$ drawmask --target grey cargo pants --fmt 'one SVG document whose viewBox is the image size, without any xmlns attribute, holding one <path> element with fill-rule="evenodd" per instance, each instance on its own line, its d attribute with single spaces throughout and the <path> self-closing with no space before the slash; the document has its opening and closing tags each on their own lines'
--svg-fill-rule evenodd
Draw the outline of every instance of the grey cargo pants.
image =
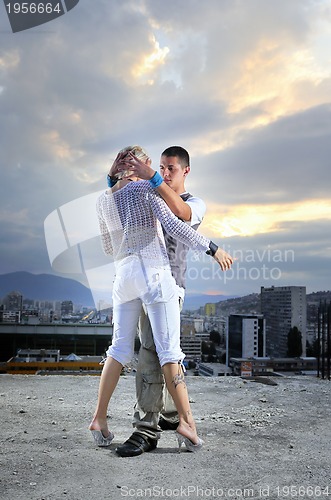
<svg viewBox="0 0 331 500">
<path fill-rule="evenodd" d="M 141 345 L 138 357 L 138 362 L 136 376 L 136 396 L 137 400 L 134 409 L 133 426 L 137 432 L 153 439 L 159 439 L 161 430 L 158 425 L 160 413 L 167 420 L 173 422 L 178 422 L 178 414 L 172 398 L 166 388 L 164 379 L 156 351 L 151 326 L 148 317 L 142 309 L 139 321 L 139 325 Z M 179 308 L 182 309 L 183 301 L 180 297 L 179 302 Z"/>
</svg>

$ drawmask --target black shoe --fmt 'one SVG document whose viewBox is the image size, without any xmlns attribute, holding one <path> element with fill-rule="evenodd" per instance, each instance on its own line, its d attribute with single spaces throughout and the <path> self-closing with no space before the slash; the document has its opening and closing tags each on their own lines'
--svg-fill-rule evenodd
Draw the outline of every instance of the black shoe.
<svg viewBox="0 0 331 500">
<path fill-rule="evenodd" d="M 157 440 L 144 436 L 137 432 L 134 432 L 129 439 L 119 446 L 115 450 L 118 455 L 122 457 L 129 457 L 138 456 L 145 452 L 154 450 L 157 446 Z"/>
<path fill-rule="evenodd" d="M 168 430 L 176 430 L 179 424 L 179 422 L 171 422 L 167 420 L 166 420 L 161 416 L 159 419 L 158 424 L 161 429 L 165 431 Z"/>
</svg>

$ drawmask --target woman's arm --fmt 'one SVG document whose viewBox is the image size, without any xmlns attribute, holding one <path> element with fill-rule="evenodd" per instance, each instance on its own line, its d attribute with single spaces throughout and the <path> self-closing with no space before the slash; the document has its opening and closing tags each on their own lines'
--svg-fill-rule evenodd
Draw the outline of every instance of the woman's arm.
<svg viewBox="0 0 331 500">
<path fill-rule="evenodd" d="M 96 208 L 98 221 L 100 230 L 101 240 L 102 245 L 104 253 L 107 255 L 113 254 L 113 249 L 110 235 L 106 224 L 104 219 L 102 215 L 101 204 L 101 202 L 100 197 L 97 202 L 97 206 Z"/>
</svg>

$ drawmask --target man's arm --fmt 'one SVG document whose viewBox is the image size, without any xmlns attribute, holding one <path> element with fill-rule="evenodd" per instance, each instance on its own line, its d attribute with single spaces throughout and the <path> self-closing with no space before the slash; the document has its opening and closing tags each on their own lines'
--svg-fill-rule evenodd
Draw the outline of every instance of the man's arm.
<svg viewBox="0 0 331 500">
<path fill-rule="evenodd" d="M 191 211 L 191 207 L 176 193 L 163 181 L 156 189 L 156 190 L 168 205 L 170 209 L 176 216 L 184 221 L 189 222 L 191 219 L 192 212 Z M 153 173 L 154 176 L 154 170 Z"/>
<path fill-rule="evenodd" d="M 191 248 L 200 251 L 204 251 L 216 261 L 223 271 L 230 269 L 234 259 L 226 252 L 213 242 L 197 232 L 192 227 L 177 219 L 168 206 L 166 210 L 161 206 L 165 207 L 163 200 L 155 196 L 154 190 L 151 190 L 149 200 L 152 210 L 163 226 L 168 234 L 181 241 Z"/>
<path fill-rule="evenodd" d="M 164 182 L 162 182 L 156 189 L 156 190 L 164 200 L 175 215 L 181 219 L 187 222 L 191 220 L 191 208 L 187 203 Z M 154 176 L 155 170 L 151 168 L 150 163 L 145 163 L 130 153 L 122 164 L 122 168 L 130 168 L 140 179 L 149 180 Z"/>
</svg>

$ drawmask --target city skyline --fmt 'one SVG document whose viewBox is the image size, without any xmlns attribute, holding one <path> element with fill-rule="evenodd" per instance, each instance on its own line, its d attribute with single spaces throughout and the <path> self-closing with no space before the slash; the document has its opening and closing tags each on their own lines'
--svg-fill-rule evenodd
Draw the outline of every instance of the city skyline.
<svg viewBox="0 0 331 500">
<path fill-rule="evenodd" d="M 0 158 L 2 175 L 1 246 L 0 274 L 23 271 L 39 274 L 59 273 L 50 264 L 43 223 L 58 208 L 93 195 L 106 187 L 105 177 L 112 160 L 124 145 L 141 143 L 151 155 L 154 168 L 158 169 L 160 152 L 171 144 L 180 144 L 190 152 L 192 169 L 187 179 L 187 190 L 206 200 L 207 212 L 200 231 L 237 257 L 232 271 L 222 274 L 208 256 L 189 255 L 187 293 L 245 296 L 250 293 L 259 293 L 261 286 L 307 286 L 307 293 L 331 289 L 329 280 L 331 207 L 329 188 L 331 67 L 330 62 L 331 28 L 331 6 L 324 0 L 295 0 L 288 2 L 253 0 L 228 3 L 212 0 L 205 2 L 160 2 L 149 0 L 104 2 L 96 7 L 81 1 L 72 11 L 46 25 L 15 34 L 9 32 L 5 15 L 0 16 Z M 111 285 L 111 275 L 104 276 L 101 266 L 96 280 L 101 294 Z M 79 214 L 73 215 L 73 231 L 89 232 L 90 219 L 78 224 Z M 63 275 L 88 284 L 87 277 L 70 267 Z"/>
</svg>

